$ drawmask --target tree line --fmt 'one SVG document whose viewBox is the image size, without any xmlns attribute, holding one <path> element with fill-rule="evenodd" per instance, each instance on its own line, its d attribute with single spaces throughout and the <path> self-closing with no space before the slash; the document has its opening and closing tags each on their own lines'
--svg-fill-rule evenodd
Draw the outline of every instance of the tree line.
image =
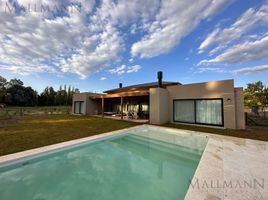
<svg viewBox="0 0 268 200">
<path fill-rule="evenodd" d="M 20 80 L 15 78 L 8 81 L 8 80 L 1 76 L 0 77 L 0 103 L 3 103 L 9 106 L 63 106 L 72 105 L 72 97 L 74 93 L 79 93 L 78 89 L 73 87 L 64 85 L 63 87 L 61 86 L 57 91 L 52 87 L 46 87 L 40 94 L 31 87 L 29 86 L 24 86 L 24 83 Z"/>
</svg>

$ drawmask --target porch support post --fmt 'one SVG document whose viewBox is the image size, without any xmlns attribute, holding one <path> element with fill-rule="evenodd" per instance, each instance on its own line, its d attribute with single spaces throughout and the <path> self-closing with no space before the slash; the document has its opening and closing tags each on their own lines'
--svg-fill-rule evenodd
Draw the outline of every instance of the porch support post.
<svg viewBox="0 0 268 200">
<path fill-rule="evenodd" d="M 102 117 L 104 117 L 104 97 L 102 95 Z"/>
<path fill-rule="evenodd" d="M 123 118 L 123 96 L 121 96 L 121 121 Z"/>
</svg>

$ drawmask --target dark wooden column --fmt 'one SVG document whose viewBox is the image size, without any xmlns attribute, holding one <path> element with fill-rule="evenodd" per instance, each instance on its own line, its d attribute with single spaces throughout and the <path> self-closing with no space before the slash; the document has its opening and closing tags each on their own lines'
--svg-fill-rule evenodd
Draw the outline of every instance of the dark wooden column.
<svg viewBox="0 0 268 200">
<path fill-rule="evenodd" d="M 123 96 L 121 96 L 121 121 L 123 118 Z"/>
<path fill-rule="evenodd" d="M 102 117 L 104 117 L 104 97 L 102 95 Z"/>
</svg>

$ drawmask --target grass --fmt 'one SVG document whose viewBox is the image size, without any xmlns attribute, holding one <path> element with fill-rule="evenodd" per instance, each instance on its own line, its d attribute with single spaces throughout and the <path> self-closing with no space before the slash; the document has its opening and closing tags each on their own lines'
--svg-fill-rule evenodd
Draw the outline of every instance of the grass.
<svg viewBox="0 0 268 200">
<path fill-rule="evenodd" d="M 28 116 L 17 117 L 17 123 L 7 126 L 0 128 L 0 155 L 4 155 L 12 153 L 48 145 L 66 141 L 79 138 L 90 136 L 137 125 L 137 123 L 117 120 L 108 119 L 104 119 L 96 117 L 83 116 L 63 115 L 26 115 Z"/>
<path fill-rule="evenodd" d="M 217 134 L 221 135 L 237 137 L 241 138 L 245 138 L 259 140 L 268 141 L 268 127 L 262 126 L 248 126 L 246 130 L 241 130 L 223 129 L 213 128 L 197 126 L 186 125 L 178 124 L 173 124 L 169 123 L 164 125 L 166 127 L 176 128 L 181 129 L 197 131 L 202 132 Z"/>
<path fill-rule="evenodd" d="M 52 115 L 44 114 L 40 115 L 10 116 L 5 117 L 0 115 L 0 125 L 2 124 L 2 128 L 0 127 L 0 155 L 4 155 L 30 149 L 48 145 L 98 134 L 120 129 L 134 126 L 139 124 L 131 122 L 87 116 L 76 116 L 65 114 Z M 239 130 L 221 129 L 202 127 L 188 125 L 166 124 L 162 126 L 196 131 L 230 136 L 268 141 L 268 127 L 263 127 L 251 126 L 247 127 L 247 130 Z"/>
</svg>

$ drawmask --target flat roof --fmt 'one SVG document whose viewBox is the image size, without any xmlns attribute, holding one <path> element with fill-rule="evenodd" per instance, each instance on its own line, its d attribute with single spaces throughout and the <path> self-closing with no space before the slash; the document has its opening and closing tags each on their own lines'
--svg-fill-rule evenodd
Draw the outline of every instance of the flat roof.
<svg viewBox="0 0 268 200">
<path fill-rule="evenodd" d="M 112 90 L 102 91 L 105 93 L 115 93 L 127 91 L 131 91 L 139 89 L 140 90 L 148 90 L 149 88 L 153 88 L 158 87 L 158 82 L 149 82 L 151 83 L 147 83 L 132 85 L 120 88 L 110 89 Z M 180 85 L 182 84 L 178 82 L 174 82 L 164 81 L 163 80 L 162 85 L 164 88 L 168 86 L 175 85 Z"/>
</svg>

